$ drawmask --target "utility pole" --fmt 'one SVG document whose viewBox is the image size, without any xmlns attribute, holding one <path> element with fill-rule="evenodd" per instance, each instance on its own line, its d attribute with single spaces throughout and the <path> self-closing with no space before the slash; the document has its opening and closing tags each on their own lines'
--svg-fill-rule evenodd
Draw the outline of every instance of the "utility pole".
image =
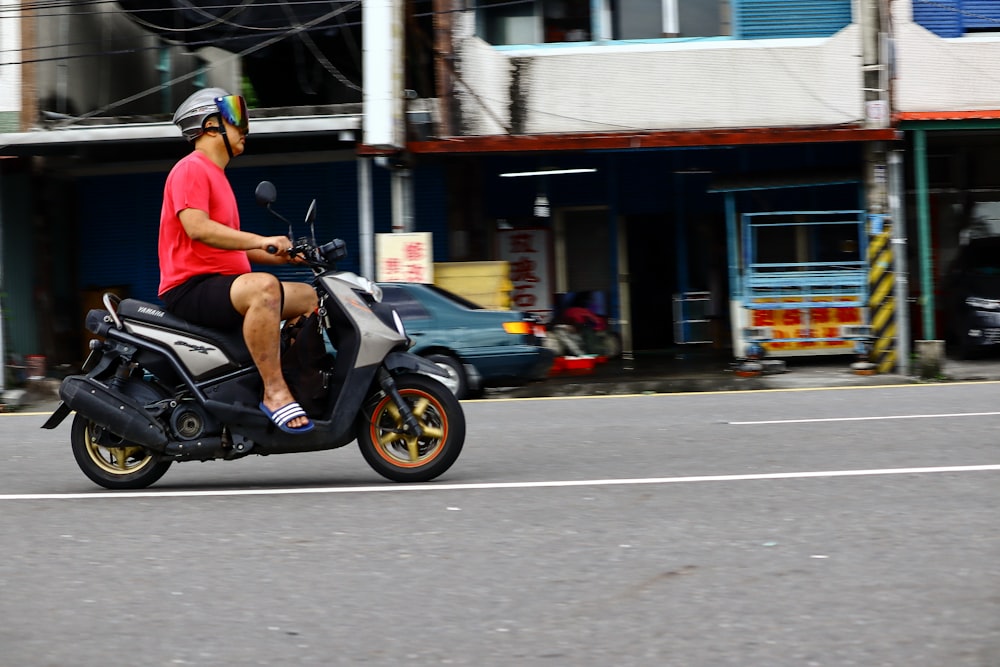
<svg viewBox="0 0 1000 667">
<path fill-rule="evenodd" d="M 436 86 L 436 96 L 438 100 L 440 121 L 437 134 L 443 137 L 454 136 L 453 104 L 452 100 L 454 80 L 453 73 L 454 61 L 453 38 L 453 0 L 433 0 L 434 57 Z"/>
<path fill-rule="evenodd" d="M 906 222 L 893 216 L 903 210 L 898 206 L 890 208 L 890 170 L 887 148 L 884 142 L 870 142 L 865 145 L 867 225 L 869 278 L 869 320 L 871 327 L 871 348 L 868 353 L 878 372 L 887 373 L 899 368 L 899 354 L 907 345 L 900 346 L 900 339 L 910 334 L 899 328 L 898 309 L 905 301 L 900 302 L 896 253 L 906 253 L 899 230 Z M 891 125 L 890 66 L 890 27 L 889 0 L 860 0 L 865 126 L 871 128 L 885 128 Z M 894 170 L 900 167 L 894 158 L 892 166 Z"/>
<path fill-rule="evenodd" d="M 35 63 L 23 62 L 19 65 L 21 73 L 21 85 L 20 132 L 26 132 L 32 130 L 37 124 L 38 111 L 37 94 L 37 67 Z M 20 53 L 24 55 L 21 60 L 29 60 L 28 53 L 33 55 L 37 40 L 37 29 L 34 5 L 38 4 L 35 0 L 21 0 L 20 21 Z"/>
<path fill-rule="evenodd" d="M 363 0 L 363 144 L 369 149 L 375 149 L 370 154 L 381 155 L 379 163 L 389 167 L 392 202 L 392 228 L 394 232 L 404 232 L 412 230 L 412 181 L 409 167 L 399 157 L 405 149 L 406 141 L 404 86 L 405 25 L 403 0 Z"/>
</svg>

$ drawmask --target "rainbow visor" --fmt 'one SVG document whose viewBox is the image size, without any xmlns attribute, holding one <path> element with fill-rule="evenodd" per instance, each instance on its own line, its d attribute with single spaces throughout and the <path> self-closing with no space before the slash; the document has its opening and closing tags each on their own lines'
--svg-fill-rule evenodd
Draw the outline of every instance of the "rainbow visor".
<svg viewBox="0 0 1000 667">
<path fill-rule="evenodd" d="M 216 98 L 215 102 L 224 120 L 232 125 L 245 134 L 249 134 L 249 119 L 245 99 L 239 95 L 229 95 Z"/>
</svg>

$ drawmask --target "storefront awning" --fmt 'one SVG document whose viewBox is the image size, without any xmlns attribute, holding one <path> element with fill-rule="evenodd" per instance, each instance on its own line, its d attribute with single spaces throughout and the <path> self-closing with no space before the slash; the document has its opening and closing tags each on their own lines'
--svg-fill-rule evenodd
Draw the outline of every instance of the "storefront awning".
<svg viewBox="0 0 1000 667">
<path fill-rule="evenodd" d="M 898 120 L 902 122 L 909 121 L 942 121 L 965 120 L 1000 120 L 1000 110 L 965 110 L 963 111 L 933 111 L 899 112 L 897 115 Z"/>
<path fill-rule="evenodd" d="M 968 110 L 954 111 L 933 111 L 901 112 L 895 115 L 902 129 L 908 130 L 959 131 L 994 130 L 1000 129 L 1000 110 Z"/>
<path fill-rule="evenodd" d="M 0 156 L 20 156 L 36 154 L 41 151 L 94 143 L 103 144 L 137 142 L 177 141 L 182 139 L 179 130 L 170 122 L 120 123 L 101 125 L 75 125 L 70 127 L 15 133 L 0 134 Z M 361 114 L 342 114 L 306 116 L 282 116 L 262 118 L 251 118 L 251 137 L 299 137 L 317 134 L 345 133 L 343 140 L 354 141 L 361 126 Z"/>
<path fill-rule="evenodd" d="M 894 141 L 902 138 L 902 133 L 894 128 L 871 129 L 860 127 L 837 127 L 807 128 L 796 127 L 792 128 L 753 128 L 607 133 L 568 133 L 537 135 L 501 135 L 446 138 L 408 142 L 407 149 L 416 154 L 542 152 L 595 150 L 626 150 L 656 148 L 723 146 L 754 144 L 774 144 L 882 141 Z M 374 149 L 359 145 L 359 154 L 378 153 Z"/>
</svg>

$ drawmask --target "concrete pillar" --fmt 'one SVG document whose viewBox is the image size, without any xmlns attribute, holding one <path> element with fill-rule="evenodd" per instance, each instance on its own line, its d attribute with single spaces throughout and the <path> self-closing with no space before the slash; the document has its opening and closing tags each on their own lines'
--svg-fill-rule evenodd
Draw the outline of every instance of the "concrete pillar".
<svg viewBox="0 0 1000 667">
<path fill-rule="evenodd" d="M 21 87 L 20 132 L 26 132 L 32 130 L 37 125 L 38 113 L 37 63 L 28 62 L 15 67 L 20 67 L 21 77 Z M 37 22 L 35 14 L 36 9 L 27 3 L 22 2 L 20 25 L 20 54 L 33 54 L 37 41 Z"/>
<path fill-rule="evenodd" d="M 916 340 L 915 345 L 917 358 L 916 363 L 919 377 L 923 379 L 936 379 L 940 377 L 944 368 L 945 354 L 945 342 L 942 340 Z"/>
</svg>

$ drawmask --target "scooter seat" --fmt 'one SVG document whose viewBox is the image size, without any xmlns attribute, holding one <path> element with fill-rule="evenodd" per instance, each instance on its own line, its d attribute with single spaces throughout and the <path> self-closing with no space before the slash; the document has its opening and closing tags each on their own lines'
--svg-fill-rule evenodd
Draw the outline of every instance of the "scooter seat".
<svg viewBox="0 0 1000 667">
<path fill-rule="evenodd" d="M 195 325 L 164 310 L 162 306 L 134 299 L 124 299 L 118 304 L 117 311 L 119 318 L 138 321 L 162 328 L 177 330 L 217 344 L 227 357 L 241 366 L 251 364 L 252 359 L 240 331 L 227 331 Z"/>
</svg>

